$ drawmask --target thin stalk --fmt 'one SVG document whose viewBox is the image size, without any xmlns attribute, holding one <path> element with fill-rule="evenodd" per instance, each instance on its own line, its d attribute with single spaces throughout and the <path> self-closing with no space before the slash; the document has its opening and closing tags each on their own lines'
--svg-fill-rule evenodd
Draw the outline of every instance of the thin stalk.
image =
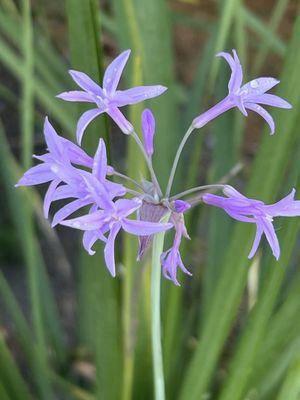
<svg viewBox="0 0 300 400">
<path fill-rule="evenodd" d="M 170 194 L 174 179 L 178 163 L 183 149 L 187 141 L 191 134 L 194 130 L 195 129 L 193 125 L 191 125 L 188 129 L 183 138 L 179 146 L 175 156 L 170 175 L 168 183 L 165 197 L 168 198 Z"/>
<path fill-rule="evenodd" d="M 226 186 L 227 182 L 235 176 L 240 172 L 244 165 L 242 162 L 238 162 L 237 164 L 230 169 L 228 173 L 223 176 L 216 184 L 200 186 L 196 187 L 190 189 L 180 193 L 170 198 L 170 201 L 175 200 L 189 194 L 199 191 L 205 190 L 206 192 L 210 189 L 214 190 L 215 189 L 223 189 L 225 185 Z"/>
<path fill-rule="evenodd" d="M 134 130 L 131 134 L 131 135 L 134 139 L 138 145 L 141 150 L 146 162 L 147 166 L 149 170 L 152 181 L 158 192 L 159 196 L 162 196 L 162 191 L 159 183 L 157 178 L 153 167 L 151 158 L 149 157 L 148 156 L 141 141 L 139 137 L 135 131 Z"/>
<path fill-rule="evenodd" d="M 125 180 L 128 180 L 126 181 L 130 182 L 136 186 L 140 189 L 143 190 L 142 184 L 141 186 L 137 181 L 136 181 L 130 177 L 126 175 L 121 173 L 114 170 L 113 175 Z"/>
<path fill-rule="evenodd" d="M 141 193 L 137 191 L 127 188 L 126 189 L 127 193 L 133 194 L 133 195 L 137 196 L 141 196 Z"/>
<path fill-rule="evenodd" d="M 194 193 L 200 191 L 206 191 L 210 189 L 222 189 L 226 186 L 223 184 L 214 184 L 210 185 L 205 185 L 192 188 L 188 190 L 182 192 L 176 195 L 171 197 L 170 200 L 171 201 L 181 198 L 189 194 Z"/>
<path fill-rule="evenodd" d="M 165 400 L 165 386 L 164 379 L 163 362 L 161 338 L 161 316 L 160 312 L 161 302 L 161 265 L 160 258 L 163 248 L 165 232 L 156 234 L 153 241 L 152 259 L 151 282 L 151 318 L 152 352 L 154 383 L 155 400 Z M 167 214 L 162 220 L 163 223 L 168 220 L 170 214 Z"/>
</svg>

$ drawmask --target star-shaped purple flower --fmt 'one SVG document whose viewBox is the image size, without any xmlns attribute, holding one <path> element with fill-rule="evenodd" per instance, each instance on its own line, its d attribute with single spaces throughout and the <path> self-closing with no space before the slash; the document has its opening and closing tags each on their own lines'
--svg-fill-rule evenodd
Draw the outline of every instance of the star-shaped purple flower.
<svg viewBox="0 0 300 400">
<path fill-rule="evenodd" d="M 51 202 L 59 185 L 63 182 L 67 183 L 72 187 L 78 188 L 81 184 L 81 180 L 76 172 L 76 168 L 71 164 L 75 164 L 87 167 L 92 167 L 93 159 L 86 154 L 83 150 L 68 140 L 59 136 L 47 118 L 45 118 L 44 127 L 44 134 L 47 145 L 48 153 L 40 156 L 33 156 L 38 160 L 42 161 L 42 163 L 33 167 L 26 171 L 19 181 L 15 186 L 31 186 L 51 182 L 45 196 L 44 205 L 44 214 L 47 219 Z"/>
<path fill-rule="evenodd" d="M 67 204 L 63 207 L 53 216 L 52 227 L 54 227 L 66 218 L 81 208 L 87 205 L 98 203 L 102 206 L 106 203 L 106 198 L 113 199 L 118 196 L 122 196 L 127 192 L 123 185 L 112 182 L 106 179 L 107 172 L 110 168 L 107 164 L 107 155 L 104 140 L 100 138 L 98 148 L 93 159 L 92 170 L 91 172 L 83 170 L 76 170 L 76 173 L 80 182 L 80 184 L 76 186 L 68 184 L 58 187 L 53 194 L 52 201 L 64 198 L 75 198 L 75 200 Z"/>
<path fill-rule="evenodd" d="M 85 112 L 80 118 L 77 124 L 77 132 L 76 134 L 78 143 L 80 144 L 86 128 L 91 121 L 99 115 L 105 112 L 110 116 L 125 134 L 130 134 L 133 130 L 131 123 L 126 119 L 119 109 L 122 106 L 135 104 L 148 99 L 161 95 L 167 88 L 161 85 L 147 86 L 140 86 L 121 91 L 117 89 L 123 70 L 129 57 L 131 51 L 127 50 L 122 53 L 115 59 L 111 63 L 107 68 L 104 75 L 102 88 L 83 72 L 71 70 L 69 72 L 74 81 L 84 90 L 82 91 L 70 91 L 61 93 L 57 97 L 67 101 L 96 103 L 97 108 Z"/>
<path fill-rule="evenodd" d="M 60 224 L 85 231 L 83 240 L 84 246 L 90 254 L 94 254 L 92 247 L 95 242 L 99 239 L 105 242 L 104 256 L 107 267 L 113 277 L 115 274 L 115 259 L 114 254 L 115 240 L 118 233 L 122 229 L 131 234 L 139 236 L 147 236 L 167 230 L 172 227 L 172 223 L 157 223 L 145 221 L 128 219 L 127 217 L 138 210 L 142 204 L 142 200 L 136 198 L 132 199 L 121 199 L 113 202 L 108 199 L 105 205 L 106 209 L 100 209 L 93 211 L 90 214 L 80 217 L 64 221 Z M 107 239 L 105 235 L 108 231 L 109 233 Z M 98 205 L 103 206 L 103 204 Z"/>
<path fill-rule="evenodd" d="M 52 201 L 70 198 L 76 199 L 60 209 L 54 216 L 52 226 L 54 226 L 65 218 L 86 205 L 93 204 L 94 201 L 87 183 L 90 175 L 93 179 L 102 183 L 106 188 L 112 199 L 117 196 L 125 195 L 126 190 L 122 185 L 111 182 L 106 179 L 106 175 L 110 168 L 107 164 L 106 150 L 104 141 L 101 138 L 94 159 L 87 155 L 82 149 L 63 137 L 59 136 L 46 117 L 44 125 L 44 134 L 47 145 L 48 152 L 40 156 L 34 156 L 43 163 L 33 167 L 26 171 L 19 181 L 15 186 L 31 186 L 51 182 L 44 198 L 44 214 L 47 219 Z M 73 164 L 82 166 L 92 169 L 91 173 L 81 169 L 75 168 Z"/>
<path fill-rule="evenodd" d="M 251 250 L 248 257 L 252 258 L 255 254 L 258 248 L 262 235 L 265 234 L 267 240 L 272 250 L 274 256 L 278 261 L 280 254 L 280 249 L 278 240 L 272 223 L 274 217 L 281 216 L 286 216 L 291 217 L 300 215 L 300 200 L 294 200 L 295 192 L 294 188 L 291 193 L 273 205 L 266 205 L 261 201 L 247 198 L 232 187 L 227 185 L 224 190 L 224 194 L 228 197 L 223 197 L 212 194 L 207 194 L 203 195 L 203 199 L 204 203 L 216 206 L 225 210 L 229 216 L 239 221 L 252 223 L 256 224 L 256 236 Z"/>
<path fill-rule="evenodd" d="M 275 131 L 275 124 L 272 117 L 260 104 L 288 109 L 292 107 L 287 101 L 276 95 L 265 93 L 279 83 L 279 80 L 269 77 L 263 77 L 252 80 L 242 86 L 243 75 L 242 68 L 240 61 L 235 50 L 233 50 L 233 57 L 230 53 L 222 52 L 216 55 L 222 57 L 227 61 L 231 69 L 231 77 L 228 85 L 229 93 L 227 97 L 207 111 L 194 119 L 193 124 L 196 128 L 200 128 L 207 124 L 210 121 L 233 107 L 238 107 L 241 112 L 246 116 L 248 116 L 247 109 L 251 110 L 259 114 L 268 124 L 273 135 Z"/>
</svg>

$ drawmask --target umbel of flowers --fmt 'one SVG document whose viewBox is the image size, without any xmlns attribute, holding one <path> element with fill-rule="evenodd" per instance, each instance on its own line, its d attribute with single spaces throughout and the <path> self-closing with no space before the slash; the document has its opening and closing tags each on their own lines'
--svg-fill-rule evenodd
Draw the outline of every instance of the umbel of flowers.
<svg viewBox="0 0 300 400">
<path fill-rule="evenodd" d="M 177 272 L 178 267 L 185 273 L 191 275 L 184 265 L 180 253 L 180 245 L 182 238 L 189 238 L 184 221 L 184 215 L 193 206 L 203 203 L 221 208 L 231 217 L 239 221 L 255 224 L 256 234 L 249 258 L 255 255 L 261 239 L 264 234 L 276 259 L 280 257 L 280 246 L 272 223 L 275 216 L 300 216 L 300 201 L 294 200 L 295 190 L 273 205 L 266 205 L 262 201 L 248 198 L 229 185 L 214 184 L 188 189 L 178 194 L 170 195 L 179 158 L 187 140 L 192 133 L 231 108 L 237 107 L 246 117 L 248 109 L 257 113 L 269 124 L 271 135 L 275 130 L 275 125 L 272 117 L 261 105 L 285 108 L 291 108 L 290 104 L 282 98 L 267 92 L 280 82 L 276 79 L 268 77 L 255 79 L 243 85 L 243 77 L 242 68 L 236 52 L 217 54 L 226 60 L 231 70 L 231 76 L 228 86 L 228 95 L 216 105 L 194 119 L 183 138 L 175 157 L 166 191 L 162 190 L 152 164 L 152 156 L 154 151 L 155 119 L 149 108 L 144 110 L 141 116 L 143 141 L 120 110 L 123 106 L 135 104 L 162 95 L 166 88 L 160 85 L 136 87 L 119 91 L 118 86 L 122 73 L 130 54 L 129 49 L 118 56 L 107 68 L 105 72 L 102 87 L 82 72 L 71 70 L 70 75 L 80 89 L 62 93 L 56 96 L 66 101 L 91 103 L 93 108 L 82 115 L 78 121 L 76 134 L 78 145 L 58 135 L 49 121 L 45 119 L 44 130 L 47 152 L 40 156 L 33 156 L 42 162 L 26 171 L 16 186 L 28 186 L 49 183 L 44 202 L 44 214 L 48 219 L 51 203 L 58 200 L 66 200 L 66 204 L 53 216 L 52 227 L 60 224 L 83 231 L 83 246 L 90 255 L 94 254 L 93 245 L 99 240 L 104 242 L 104 254 L 106 265 L 112 276 L 116 275 L 114 248 L 118 233 L 122 230 L 139 238 L 138 259 L 142 258 L 154 235 L 160 232 L 174 230 L 174 239 L 172 247 L 161 254 L 162 271 L 164 276 L 178 285 Z M 142 152 L 148 167 L 151 179 L 138 182 L 119 172 L 107 163 L 106 144 L 101 137 L 93 158 L 80 147 L 82 138 L 89 123 L 103 113 L 107 113 L 114 121 L 123 133 L 133 137 Z M 88 214 L 73 218 L 69 218 L 76 212 L 86 207 L 90 207 Z M 221 189 L 223 196 L 208 193 Z M 128 183 L 135 185 L 135 191 L 128 187 Z M 113 178 L 118 178 L 119 183 L 113 182 Z M 193 202 L 189 196 L 193 193 Z M 159 222 L 167 218 L 168 222 Z"/>
</svg>

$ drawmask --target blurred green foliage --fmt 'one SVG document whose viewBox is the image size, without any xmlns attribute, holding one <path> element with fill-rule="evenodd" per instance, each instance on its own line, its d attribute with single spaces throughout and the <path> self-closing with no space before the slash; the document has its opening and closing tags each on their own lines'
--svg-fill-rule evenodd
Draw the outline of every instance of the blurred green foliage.
<svg viewBox="0 0 300 400">
<path fill-rule="evenodd" d="M 6 313 L 1 313 L 0 346 L 0 399 L 51 399 L 108 400 L 153 399 L 153 387 L 150 333 L 150 268 L 147 258 L 143 265 L 135 263 L 136 241 L 126 237 L 120 245 L 117 257 L 119 265 L 117 278 L 113 280 L 106 271 L 99 248 L 96 256 L 90 257 L 81 250 L 79 237 L 67 239 L 53 231 L 42 218 L 42 194 L 33 188 L 15 190 L 14 185 L 23 170 L 32 163 L 31 154 L 40 151 L 42 114 L 48 114 L 66 136 L 73 138 L 76 119 L 82 110 L 56 99 L 55 95 L 71 86 L 67 71 L 69 67 L 80 69 L 101 81 L 103 68 L 111 56 L 126 48 L 132 48 L 132 56 L 125 78 L 128 84 L 163 84 L 169 87 L 167 94 L 149 103 L 158 121 L 156 140 L 155 166 L 164 185 L 180 138 L 194 116 L 211 105 L 226 93 L 227 72 L 213 54 L 223 49 L 238 48 L 247 75 L 282 73 L 279 93 L 294 105 L 291 111 L 280 110 L 274 113 L 277 129 L 276 135 L 270 138 L 253 117 L 247 122 L 235 109 L 192 137 L 180 164 L 176 185 L 181 188 L 221 178 L 240 158 L 246 162 L 244 169 L 236 181 L 250 195 L 271 203 L 293 187 L 299 188 L 300 144 L 298 129 L 300 118 L 300 14 L 293 0 L 269 0 L 268 19 L 262 17 L 259 6 L 252 10 L 243 0 L 212 1 L 208 11 L 203 2 L 152 0 L 116 0 L 109 2 L 70 0 L 55 2 L 1 0 L 0 5 L 0 62 L 5 78 L 0 84 L 1 107 L 0 144 L 0 178 L 1 202 L 0 237 L 1 253 L 0 294 Z M 187 216 L 188 229 L 194 240 L 184 246 L 186 264 L 191 266 L 194 277 L 182 277 L 180 289 L 169 282 L 162 283 L 162 339 L 167 398 L 184 400 L 213 399 L 225 400 L 260 399 L 296 400 L 300 398 L 300 337 L 299 220 L 278 221 L 278 228 L 282 246 L 282 257 L 278 263 L 272 260 L 268 250 L 262 249 L 250 265 L 247 256 L 253 235 L 251 227 L 232 222 L 220 212 L 202 207 Z M 83 146 L 92 154 L 100 134 L 106 139 L 112 159 L 132 174 L 146 170 L 142 160 L 137 158 L 135 143 L 128 141 L 125 152 L 108 120 L 102 117 L 90 126 Z M 20 293 L 7 271 L 13 263 L 24 265 L 26 297 L 20 303 Z M 130 107 L 130 118 L 138 128 L 142 106 Z"/>
</svg>

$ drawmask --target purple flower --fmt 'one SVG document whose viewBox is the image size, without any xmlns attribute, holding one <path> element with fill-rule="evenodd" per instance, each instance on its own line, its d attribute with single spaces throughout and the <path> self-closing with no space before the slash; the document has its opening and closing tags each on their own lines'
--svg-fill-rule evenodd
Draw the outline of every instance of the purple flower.
<svg viewBox="0 0 300 400">
<path fill-rule="evenodd" d="M 86 154 L 83 150 L 68 140 L 63 138 L 58 135 L 48 120 L 46 117 L 44 125 L 44 134 L 48 149 L 48 153 L 40 156 L 33 156 L 43 162 L 27 170 L 16 185 L 17 186 L 30 186 L 51 182 L 47 192 L 46 192 L 44 204 L 44 212 L 46 219 L 48 216 L 49 208 L 58 187 L 63 182 L 67 183 L 72 187 L 78 188 L 81 184 L 81 180 L 76 172 L 76 168 L 73 167 L 72 163 L 88 167 L 92 167 L 93 159 Z M 61 188 L 59 198 L 65 198 Z"/>
<path fill-rule="evenodd" d="M 292 107 L 287 101 L 276 95 L 265 93 L 279 83 L 279 80 L 269 77 L 263 77 L 252 80 L 242 86 L 243 75 L 242 68 L 240 61 L 235 50 L 233 50 L 233 57 L 230 53 L 222 52 L 216 55 L 222 57 L 228 62 L 231 69 L 231 77 L 228 85 L 229 93 L 227 97 L 209 110 L 196 118 L 193 122 L 194 128 L 200 128 L 207 124 L 210 121 L 226 111 L 234 107 L 238 107 L 241 112 L 246 116 L 248 115 L 246 110 L 249 109 L 259 114 L 268 123 L 272 135 L 275 131 L 275 125 L 272 117 L 260 104 L 288 109 Z"/>
<path fill-rule="evenodd" d="M 44 134 L 48 150 L 46 154 L 34 157 L 43 162 L 42 163 L 29 169 L 24 174 L 15 186 L 31 186 L 51 182 L 44 198 L 44 214 L 47 219 L 52 201 L 72 198 L 76 199 L 60 209 L 54 216 L 52 226 L 54 226 L 62 220 L 84 206 L 94 203 L 90 188 L 87 183 L 92 179 L 102 183 L 110 194 L 112 198 L 126 194 L 125 188 L 121 185 L 106 180 L 106 174 L 110 167 L 107 166 L 106 150 L 104 140 L 100 139 L 98 148 L 96 153 L 94 159 L 89 156 L 80 148 L 68 140 L 58 135 L 46 117 L 44 127 Z M 92 173 L 74 167 L 73 164 L 84 166 L 92 169 Z"/>
<path fill-rule="evenodd" d="M 172 223 L 156 223 L 152 222 L 128 219 L 127 217 L 138 210 L 142 206 L 142 201 L 137 198 L 131 200 L 127 199 L 122 199 L 118 200 L 114 203 L 108 198 L 104 209 L 93 211 L 89 214 L 84 216 L 64 221 L 60 224 L 85 231 L 83 240 L 85 248 L 93 255 L 91 248 L 95 241 L 99 239 L 105 242 L 104 256 L 107 267 L 113 277 L 115 274 L 115 261 L 114 254 L 115 240 L 118 233 L 122 229 L 131 234 L 139 236 L 145 236 L 150 235 L 164 231 L 172 227 Z M 107 239 L 104 235 L 109 232 Z"/>
<path fill-rule="evenodd" d="M 64 92 L 56 96 L 67 101 L 72 101 L 95 103 L 97 108 L 85 112 L 78 121 L 77 128 L 77 140 L 80 145 L 85 130 L 89 123 L 97 116 L 105 112 L 110 116 L 125 134 L 129 134 L 133 131 L 133 127 L 120 111 L 119 107 L 135 104 L 148 99 L 158 96 L 164 92 L 166 88 L 160 85 L 150 86 L 140 86 L 121 91 L 116 89 L 120 80 L 122 72 L 126 64 L 130 54 L 130 49 L 120 54 L 117 58 L 113 60 L 104 73 L 103 84 L 102 88 L 90 78 L 82 72 L 71 70 L 69 72 L 74 81 L 84 90 L 82 91 L 74 91 Z"/>
<path fill-rule="evenodd" d="M 233 218 L 239 221 L 246 222 L 255 223 L 257 228 L 254 242 L 248 258 L 252 258 L 255 254 L 258 248 L 262 235 L 265 234 L 267 240 L 272 250 L 274 256 L 278 261 L 280 254 L 280 249 L 278 240 L 272 223 L 274 217 L 281 216 L 300 216 L 300 201 L 294 200 L 295 192 L 294 188 L 291 193 L 273 205 L 266 205 L 261 201 L 247 198 L 230 186 L 226 186 L 224 193 L 227 197 L 223 197 L 211 194 L 207 194 L 203 195 L 203 199 L 204 203 L 216 206 L 223 209 Z"/>
<path fill-rule="evenodd" d="M 182 237 L 183 236 L 190 239 L 185 226 L 183 214 L 172 213 L 171 217 L 171 221 L 174 225 L 175 229 L 175 236 L 174 240 L 173 245 L 170 249 L 162 253 L 161 257 L 161 261 L 163 272 L 164 277 L 168 279 L 174 281 L 175 285 L 180 286 L 180 285 L 177 279 L 177 270 L 178 266 L 185 274 L 192 275 L 185 267 L 182 261 L 179 249 Z"/>
<path fill-rule="evenodd" d="M 106 179 L 107 172 L 109 168 L 107 164 L 107 157 L 105 144 L 102 138 L 101 140 L 100 138 L 98 147 L 93 160 L 92 171 L 91 173 L 83 170 L 76 170 L 77 177 L 80 181 L 79 185 L 75 186 L 69 184 L 58 187 L 53 194 L 52 201 L 68 197 L 72 197 L 76 199 L 63 207 L 53 216 L 52 228 L 79 209 L 87 205 L 93 205 L 97 204 L 102 207 L 106 205 L 106 200 L 107 196 L 111 200 L 118 196 L 122 196 L 127 192 L 123 185 L 112 182 Z"/>
<path fill-rule="evenodd" d="M 150 109 L 145 109 L 142 114 L 141 121 L 142 127 L 142 131 L 145 149 L 148 156 L 152 156 L 154 150 L 153 147 L 153 142 L 155 131 L 155 119 L 153 114 Z"/>
</svg>

